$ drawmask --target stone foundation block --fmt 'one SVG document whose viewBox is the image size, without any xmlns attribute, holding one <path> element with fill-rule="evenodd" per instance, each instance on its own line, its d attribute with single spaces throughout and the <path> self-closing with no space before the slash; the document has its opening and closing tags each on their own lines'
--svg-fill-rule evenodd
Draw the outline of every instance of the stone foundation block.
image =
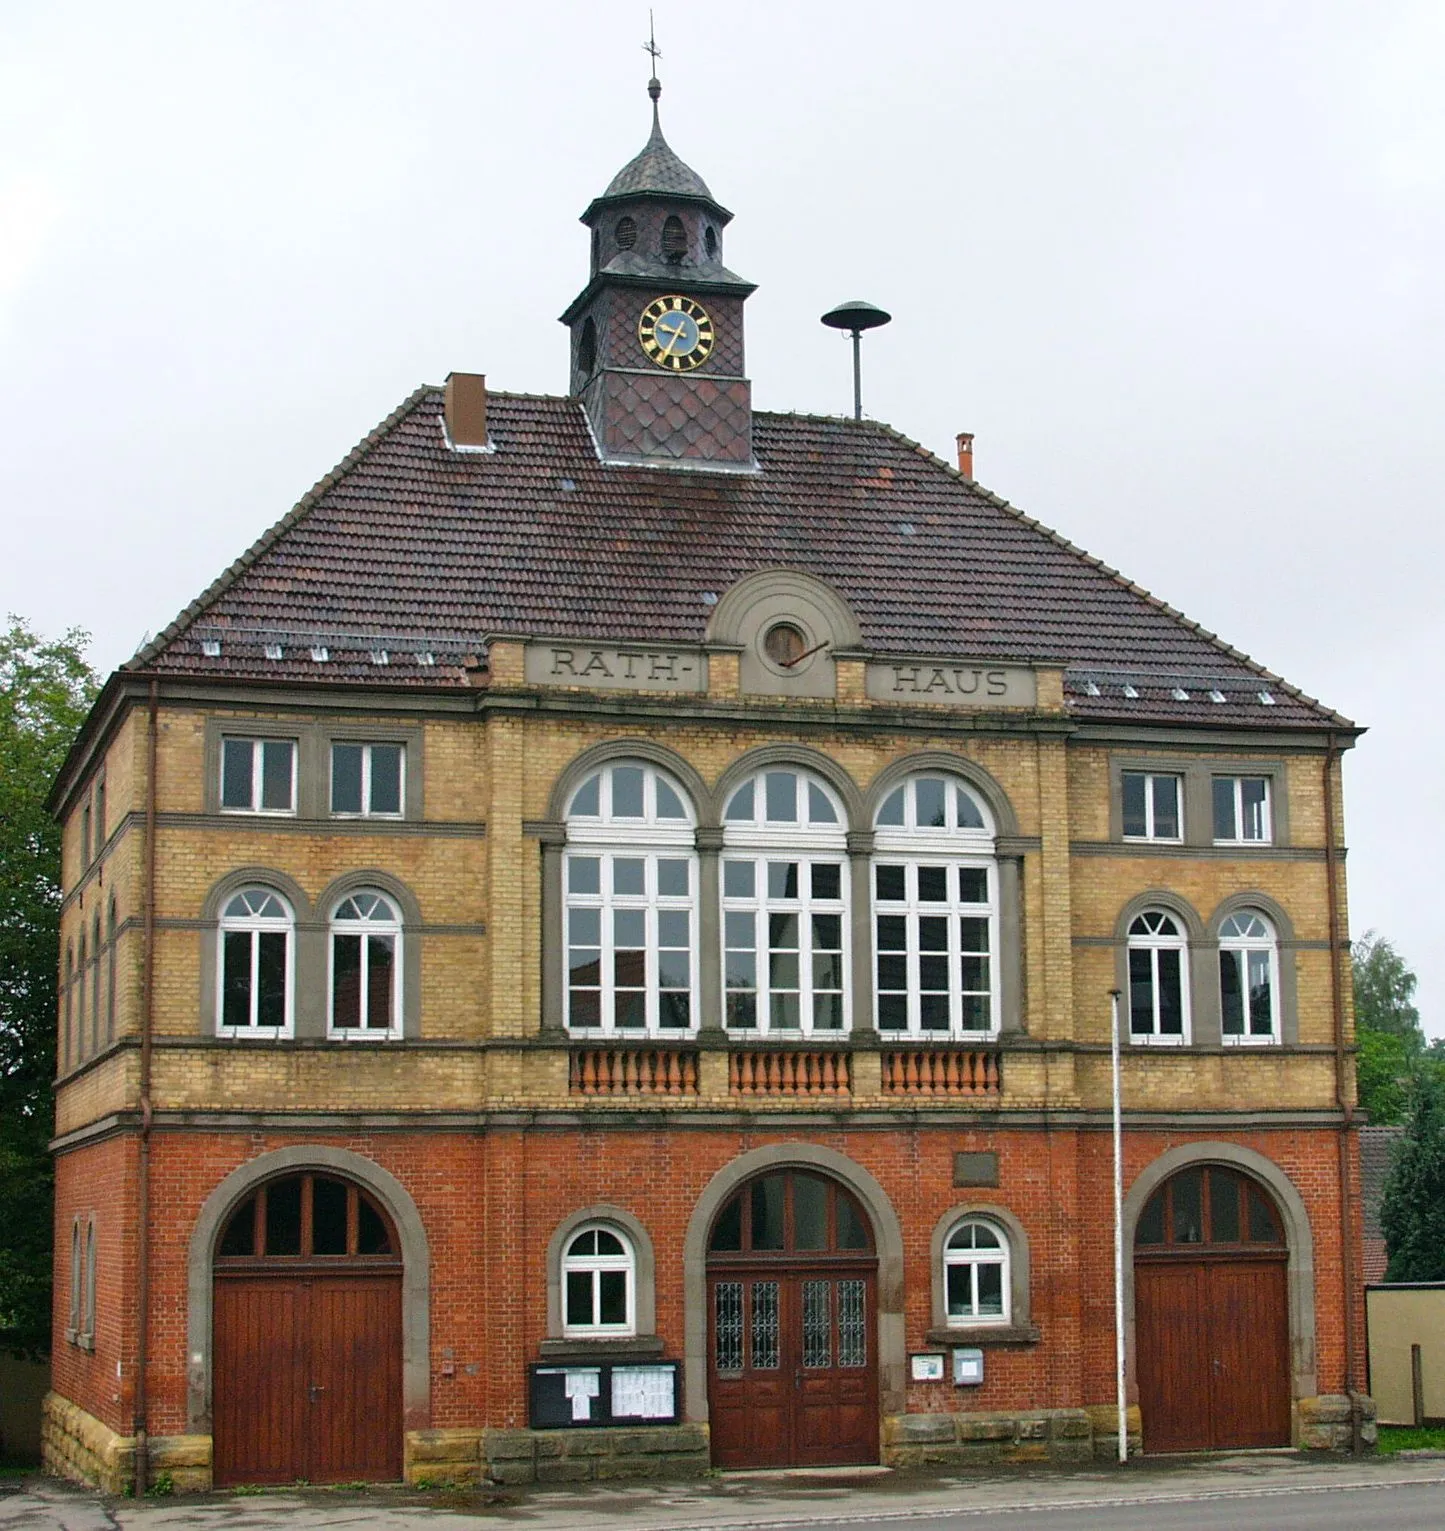
<svg viewBox="0 0 1445 1531">
<path fill-rule="evenodd" d="M 682 1425 L 676 1427 L 569 1430 L 488 1430 L 481 1433 L 480 1462 L 485 1474 L 498 1484 L 553 1483 L 700 1476 L 710 1468 L 708 1434 L 704 1426 Z"/>
<path fill-rule="evenodd" d="M 954 1465 L 991 1465 L 1001 1462 L 1027 1463 L 1044 1461 L 1075 1464 L 1093 1459 L 1094 1425 L 1089 1413 L 1083 1409 L 1017 1412 L 968 1412 L 890 1416 L 884 1420 L 882 1460 L 889 1466 Z"/>
<path fill-rule="evenodd" d="M 1345 1395 L 1320 1395 L 1297 1400 L 1298 1447 L 1305 1450 L 1339 1453 L 1350 1452 L 1353 1448 L 1352 1413 L 1350 1399 Z M 1360 1395 L 1362 1443 L 1367 1450 L 1373 1450 L 1377 1443 L 1377 1410 L 1374 1400 L 1365 1395 Z"/>
<path fill-rule="evenodd" d="M 480 1482 L 482 1474 L 480 1451 L 481 1431 L 462 1429 L 433 1429 L 407 1432 L 404 1457 L 404 1478 L 410 1485 L 423 1481 L 433 1484 L 464 1485 Z"/>
</svg>

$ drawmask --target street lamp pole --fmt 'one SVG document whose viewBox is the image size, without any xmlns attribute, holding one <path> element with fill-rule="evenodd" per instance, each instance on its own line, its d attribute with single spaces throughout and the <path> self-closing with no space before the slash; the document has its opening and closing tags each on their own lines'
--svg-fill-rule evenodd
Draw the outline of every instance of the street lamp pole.
<svg viewBox="0 0 1445 1531">
<path fill-rule="evenodd" d="M 1110 990 L 1111 1006 L 1111 1043 L 1112 1089 L 1114 1241 L 1114 1262 L 1118 1460 L 1122 1464 L 1127 1462 L 1128 1449 L 1124 1315 L 1124 1249 L 1122 1215 L 1123 1187 L 1120 1039 L 1120 1012 L 1121 990 Z"/>
</svg>

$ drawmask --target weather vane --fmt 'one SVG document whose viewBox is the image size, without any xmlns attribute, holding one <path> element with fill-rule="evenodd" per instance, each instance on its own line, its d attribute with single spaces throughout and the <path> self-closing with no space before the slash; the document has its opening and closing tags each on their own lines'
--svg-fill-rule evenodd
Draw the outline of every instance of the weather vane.
<svg viewBox="0 0 1445 1531">
<path fill-rule="evenodd" d="M 662 54 L 655 41 L 655 26 L 652 8 L 649 8 L 649 42 L 643 45 L 644 51 L 648 52 L 652 61 L 652 76 L 649 82 L 648 90 L 655 109 L 661 92 L 661 88 L 657 73 L 657 64 Z"/>
</svg>

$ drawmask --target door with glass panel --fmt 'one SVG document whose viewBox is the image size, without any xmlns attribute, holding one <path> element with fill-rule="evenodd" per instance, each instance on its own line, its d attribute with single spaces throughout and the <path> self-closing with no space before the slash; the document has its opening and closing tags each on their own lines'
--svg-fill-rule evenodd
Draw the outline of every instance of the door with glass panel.
<svg viewBox="0 0 1445 1531">
<path fill-rule="evenodd" d="M 836 1183 L 805 1171 L 779 1171 L 750 1182 L 725 1205 L 714 1227 L 708 1253 L 709 1395 L 713 1462 L 720 1467 L 821 1466 L 876 1462 L 879 1442 L 876 1348 L 876 1255 L 869 1225 L 856 1201 Z"/>
</svg>

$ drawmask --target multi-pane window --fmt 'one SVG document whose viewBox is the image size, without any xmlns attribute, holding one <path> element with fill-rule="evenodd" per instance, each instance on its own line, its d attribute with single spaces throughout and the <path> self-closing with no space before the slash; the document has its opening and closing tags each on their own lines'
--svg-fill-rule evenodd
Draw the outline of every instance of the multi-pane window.
<svg viewBox="0 0 1445 1531">
<path fill-rule="evenodd" d="M 1222 1035 L 1226 1043 L 1266 1043 L 1278 1040 L 1278 948 L 1274 930 L 1265 917 L 1250 909 L 1231 914 L 1220 926 L 1219 949 Z"/>
<path fill-rule="evenodd" d="M 693 820 L 678 787 L 651 766 L 619 762 L 589 777 L 575 792 L 568 812 L 568 851 L 564 859 L 568 1027 L 574 1030 L 631 1035 L 677 1035 L 695 1027 L 697 974 L 696 931 L 697 865 L 693 844 Z"/>
<path fill-rule="evenodd" d="M 948 1325 L 1008 1324 L 1010 1317 L 1009 1246 L 1004 1232 L 990 1220 L 968 1217 L 950 1232 L 945 1244 L 943 1257 L 946 1310 Z"/>
<path fill-rule="evenodd" d="M 1182 778 L 1175 774 L 1159 774 L 1127 771 L 1122 773 L 1122 825 L 1124 838 L 1169 841 L 1182 840 Z"/>
<path fill-rule="evenodd" d="M 1269 784 L 1268 777 L 1230 776 L 1217 776 L 1212 779 L 1213 816 L 1213 836 L 1216 843 L 1247 844 L 1268 844 L 1272 838 Z"/>
<path fill-rule="evenodd" d="M 1128 928 L 1128 952 L 1130 1035 L 1134 1042 L 1184 1043 L 1188 1037 L 1187 967 L 1187 942 L 1176 917 L 1162 910 L 1147 910 L 1136 917 Z"/>
<path fill-rule="evenodd" d="M 605 1227 L 590 1227 L 572 1236 L 563 1255 L 561 1268 L 564 1334 L 570 1337 L 602 1337 L 631 1335 L 635 1329 L 635 1259 L 629 1243 L 618 1231 Z"/>
<path fill-rule="evenodd" d="M 724 971 L 727 1027 L 740 1033 L 839 1034 L 849 1026 L 847 975 L 847 874 L 843 810 L 830 788 L 814 777 L 798 771 L 777 768 L 760 773 L 735 789 L 725 809 L 722 873 Z"/>
<path fill-rule="evenodd" d="M 348 896 L 335 908 L 331 923 L 331 988 L 330 1029 L 333 1035 L 382 1037 L 401 1035 L 401 956 L 402 924 L 398 913 L 391 901 L 377 892 L 363 891 Z"/>
<path fill-rule="evenodd" d="M 290 909 L 277 893 L 257 886 L 238 892 L 227 901 L 220 924 L 218 1029 L 223 1036 L 285 1035 L 290 1033 L 293 956 L 293 917 Z"/>
<path fill-rule="evenodd" d="M 403 810 L 405 754 L 403 745 L 390 743 L 357 743 L 337 742 L 331 746 L 331 813 L 335 816 L 370 817 L 400 817 Z"/>
<path fill-rule="evenodd" d="M 222 811 L 234 812 L 289 814 L 296 812 L 296 744 L 294 740 L 227 737 L 222 741 L 220 799 Z"/>
<path fill-rule="evenodd" d="M 948 778 L 920 776 L 897 788 L 883 803 L 878 815 L 873 882 L 877 1017 L 880 1033 L 928 1038 L 975 1037 L 995 1032 L 999 1026 L 997 877 L 992 827 L 983 806 L 965 786 Z"/>
</svg>

